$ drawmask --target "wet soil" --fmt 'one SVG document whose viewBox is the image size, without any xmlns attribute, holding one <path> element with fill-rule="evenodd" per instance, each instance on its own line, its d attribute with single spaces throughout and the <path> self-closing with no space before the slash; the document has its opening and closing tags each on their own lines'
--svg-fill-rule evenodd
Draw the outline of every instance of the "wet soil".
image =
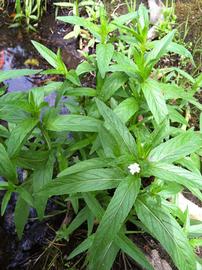
<svg viewBox="0 0 202 270">
<path fill-rule="evenodd" d="M 43 44 L 55 52 L 60 48 L 63 60 L 69 69 L 75 68 L 81 60 L 81 56 L 77 50 L 78 47 L 77 40 L 64 40 L 63 37 L 73 28 L 55 20 L 55 16 L 52 14 L 45 15 L 40 23 L 37 33 L 27 33 L 24 29 L 8 28 L 10 24 L 10 21 L 7 13 L 4 14 L 0 14 L 0 55 L 3 56 L 3 63 L 0 63 L 0 69 L 3 70 L 16 69 L 20 68 L 47 69 L 51 67 L 48 64 L 37 52 L 31 43 L 31 39 L 37 41 Z M 7 90 L 10 92 L 19 90 L 24 91 L 29 89 L 36 85 L 36 86 L 42 84 L 49 79 L 54 81 L 54 76 L 46 76 L 39 75 L 31 77 L 21 77 L 13 80 L 13 79 L 6 81 L 8 88 Z"/>
</svg>

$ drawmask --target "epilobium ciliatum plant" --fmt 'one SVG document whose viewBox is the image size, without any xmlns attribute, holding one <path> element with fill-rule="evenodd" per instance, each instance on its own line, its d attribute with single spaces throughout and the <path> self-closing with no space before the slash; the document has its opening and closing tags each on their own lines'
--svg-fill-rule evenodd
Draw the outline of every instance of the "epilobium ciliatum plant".
<svg viewBox="0 0 202 270">
<path fill-rule="evenodd" d="M 68 256 L 69 260 L 86 251 L 87 269 L 110 270 L 120 250 L 129 256 L 145 269 L 153 269 L 144 254 L 130 238 L 131 229 L 146 232 L 159 241 L 170 256 L 177 268 L 181 270 L 194 270 L 200 268 L 200 260 L 194 252 L 191 242 L 193 238 L 201 236 L 201 222 L 197 225 L 190 219 L 188 211 L 182 212 L 172 199 L 186 188 L 201 200 L 202 178 L 200 171 L 200 161 L 202 142 L 202 134 L 189 127 L 188 118 L 184 113 L 188 103 L 202 109 L 194 95 L 202 84 L 201 76 L 194 78 L 181 69 L 173 69 L 187 80 L 186 89 L 174 83 L 167 74 L 174 70 L 161 71 L 157 64 L 160 59 L 169 52 L 174 52 L 189 58 L 193 61 L 190 53 L 182 46 L 172 42 L 175 32 L 171 32 L 159 41 L 148 41 L 149 19 L 147 10 L 142 4 L 138 11 L 109 21 L 103 9 L 99 26 L 77 16 L 59 17 L 60 20 L 79 25 L 92 33 L 97 40 L 96 53 L 90 56 L 74 70 L 67 70 L 59 54 L 55 54 L 41 44 L 33 42 L 34 46 L 53 68 L 44 73 L 61 74 L 64 78 L 63 82 L 51 83 L 45 86 L 32 89 L 26 93 L 22 92 L 8 93 L 0 98 L 0 118 L 7 122 L 7 126 L 0 125 L 1 142 L 0 147 L 0 173 L 4 180 L 0 184 L 1 189 L 6 191 L 0 208 L 3 215 L 13 192 L 19 194 L 15 210 L 15 219 L 18 235 L 22 236 L 24 226 L 29 215 L 29 207 L 36 208 L 39 218 L 43 218 L 44 211 L 48 198 L 54 195 L 65 195 L 70 201 L 75 212 L 75 217 L 69 225 L 58 233 L 58 238 L 67 237 L 87 221 L 87 238 Z M 0 81 L 23 75 L 29 75 L 42 71 L 24 70 L 0 72 Z M 55 91 L 56 93 L 55 105 L 51 107 L 43 98 Z M 81 81 L 89 75 L 95 83 L 95 87 L 83 87 Z M 22 168 L 27 172 L 22 182 L 18 180 L 16 168 Z M 69 109 L 69 114 L 61 114 L 62 105 Z M 120 50 L 118 39 L 123 40 L 124 50 Z M 158 75 L 163 72 L 163 76 Z"/>
</svg>

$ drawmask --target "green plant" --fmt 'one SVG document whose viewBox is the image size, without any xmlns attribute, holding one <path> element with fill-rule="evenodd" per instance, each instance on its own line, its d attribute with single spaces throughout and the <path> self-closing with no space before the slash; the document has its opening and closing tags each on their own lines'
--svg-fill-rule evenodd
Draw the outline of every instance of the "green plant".
<svg viewBox="0 0 202 270">
<path fill-rule="evenodd" d="M 61 8 L 65 8 L 72 9 L 72 12 L 74 16 L 80 17 L 80 10 L 84 10 L 87 14 L 90 21 L 95 21 L 98 19 L 99 13 L 99 9 L 101 5 L 101 3 L 97 3 L 96 1 L 87 1 L 85 0 L 81 1 L 75 0 L 77 1 L 59 2 L 54 3 L 54 5 Z M 88 37 L 88 33 L 82 31 L 79 25 L 75 25 L 73 30 L 67 34 L 64 38 L 65 39 L 77 38 L 79 35 L 84 38 Z"/>
<path fill-rule="evenodd" d="M 47 2 L 47 0 L 24 0 L 22 3 L 21 0 L 16 0 L 15 3 L 15 7 L 16 15 L 14 18 L 14 23 L 10 25 L 12 26 L 10 27 L 17 27 L 23 24 L 21 23 L 24 22 L 25 22 L 26 26 L 28 31 L 33 30 L 31 31 L 36 31 L 36 27 L 42 15 L 44 10 L 46 10 Z"/>
<path fill-rule="evenodd" d="M 175 7 L 173 1 L 172 2 L 169 6 L 167 0 L 165 7 L 163 9 L 163 19 L 157 26 L 158 35 L 160 38 L 164 36 L 170 32 L 176 24 L 176 20 L 177 18 L 175 14 Z"/>
<path fill-rule="evenodd" d="M 128 12 L 132 12 L 136 10 L 136 0 L 132 0 L 128 1 L 130 0 L 125 0 L 126 6 L 127 4 Z"/>
<path fill-rule="evenodd" d="M 6 191 L 1 208 L 3 214 L 13 191 L 19 194 L 15 212 L 15 219 L 18 235 L 21 236 L 29 213 L 29 206 L 35 207 L 41 219 L 48 197 L 55 195 L 63 195 L 71 203 L 76 216 L 69 225 L 58 232 L 58 239 L 68 238 L 78 228 L 87 221 L 87 237 L 68 257 L 68 261 L 83 252 L 87 252 L 88 269 L 110 270 L 120 249 L 147 270 L 153 269 L 142 252 L 128 236 L 135 231 L 149 233 L 160 242 L 179 270 L 194 270 L 201 261 L 194 253 L 195 237 L 201 236 L 201 231 L 196 235 L 197 229 L 190 219 L 188 214 L 181 211 L 170 198 L 174 197 L 185 188 L 201 200 L 202 178 L 200 171 L 200 162 L 202 139 L 201 131 L 196 131 L 189 126 L 189 117 L 184 115 L 190 103 L 201 110 L 201 105 L 194 96 L 202 84 L 202 75 L 195 78 L 178 68 L 159 70 L 157 63 L 165 55 L 171 51 L 192 59 L 191 55 L 184 47 L 173 42 L 175 31 L 171 32 L 160 40 L 153 42 L 147 40 L 149 25 L 148 11 L 142 4 L 137 12 L 119 17 L 109 22 L 103 9 L 100 25 L 96 25 L 85 19 L 73 16 L 59 18 L 60 20 L 79 25 L 89 30 L 97 41 L 95 54 L 90 56 L 73 71 L 68 71 L 62 61 L 59 53 L 56 55 L 39 43 L 33 42 L 35 47 L 53 68 L 45 73 L 54 73 L 63 75 L 63 82 L 51 83 L 45 86 L 32 89 L 27 93 L 18 93 L 6 94 L 0 98 L 0 118 L 8 122 L 8 129 L 1 125 L 0 134 L 1 141 L 0 150 L 0 173 L 5 179 L 0 185 Z M 43 71 L 23 70 L 0 72 L 0 82 L 12 77 L 32 74 Z M 174 72 L 184 77 L 188 83 L 185 88 L 168 76 Z M 27 176 L 21 184 L 17 179 L 16 167 L 27 169 Z M 51 107 L 44 101 L 44 97 L 56 90 L 55 106 Z M 96 87 L 82 87 L 81 79 L 91 75 Z M 118 52 L 116 40 L 121 38 L 126 49 Z M 62 105 L 66 106 L 71 114 L 60 115 Z M 158 73 L 165 71 L 160 81 Z M 133 229 L 127 229 L 130 222 Z"/>
</svg>

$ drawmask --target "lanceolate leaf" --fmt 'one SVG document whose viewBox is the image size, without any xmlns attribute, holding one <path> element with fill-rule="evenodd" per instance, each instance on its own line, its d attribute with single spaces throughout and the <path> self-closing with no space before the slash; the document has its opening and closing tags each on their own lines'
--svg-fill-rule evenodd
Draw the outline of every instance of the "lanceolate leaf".
<svg viewBox="0 0 202 270">
<path fill-rule="evenodd" d="M 22 168 L 34 170 L 40 169 L 41 167 L 45 166 L 46 163 L 48 159 L 49 153 L 48 151 L 34 151 L 30 149 L 28 150 L 24 150 L 20 151 L 15 161 L 16 161 L 17 166 Z"/>
<path fill-rule="evenodd" d="M 191 172 L 183 168 L 169 164 L 163 163 L 151 163 L 150 165 L 149 174 L 158 177 L 159 179 L 171 182 L 175 182 L 180 184 L 188 188 L 190 188 L 189 187 L 202 189 L 202 176 L 197 173 Z"/>
<path fill-rule="evenodd" d="M 114 110 L 114 111 L 123 122 L 124 123 L 125 123 L 137 112 L 139 107 L 137 102 L 135 98 L 131 97 L 130 97 L 121 102 Z"/>
<path fill-rule="evenodd" d="M 64 131 L 79 131 L 94 132 L 98 132 L 99 127 L 102 122 L 101 121 L 94 118 L 88 116 L 74 115 L 60 115 L 52 119 L 51 117 L 46 124 L 46 128 L 49 130 L 54 131 L 59 131 L 57 132 Z"/>
<path fill-rule="evenodd" d="M 133 137 L 130 133 L 126 127 L 117 115 L 108 107 L 102 102 L 100 100 L 96 99 L 96 103 L 98 107 L 98 109 L 100 113 L 103 117 L 106 123 L 109 127 L 110 131 L 121 146 L 125 148 L 125 152 L 126 151 L 133 155 L 136 155 L 136 143 Z"/>
<path fill-rule="evenodd" d="M 158 42 L 152 51 L 148 54 L 146 62 L 148 63 L 151 62 L 153 63 L 153 66 L 167 51 L 168 47 L 172 40 L 174 36 L 175 32 L 175 30 L 172 31 L 159 41 Z"/>
<path fill-rule="evenodd" d="M 132 258 L 137 262 L 143 267 L 148 270 L 153 270 L 153 268 L 149 263 L 142 251 L 131 241 L 123 234 L 121 233 L 120 232 L 113 242 L 113 245 L 117 245 L 120 249 Z M 99 221 L 101 220 L 104 214 L 104 210 L 97 200 L 93 195 L 89 193 L 85 193 L 84 196 L 85 201 L 89 208 Z M 93 237 L 92 242 L 88 241 L 89 246 L 87 247 L 89 248 L 92 246 L 94 238 L 94 234 L 91 236 Z"/>
<path fill-rule="evenodd" d="M 158 204 L 152 199 L 142 197 L 137 200 L 135 205 L 138 217 L 141 221 L 149 230 L 152 234 L 161 244 L 169 254 L 178 268 L 181 270 L 196 270 L 196 263 L 195 256 L 189 244 L 188 240 L 183 233 L 182 229 L 174 218 L 163 208 L 158 206 Z"/>
<path fill-rule="evenodd" d="M 41 189 L 48 183 L 52 180 L 53 171 L 54 161 L 54 157 L 52 152 L 50 152 L 49 155 L 48 159 L 46 163 L 36 170 L 34 171 L 32 180 L 33 182 L 33 190 L 35 194 Z M 45 197 L 41 197 L 36 195 L 34 204 L 36 208 L 38 214 L 41 219 L 42 219 L 47 201 L 47 196 Z"/>
<path fill-rule="evenodd" d="M 107 167 L 109 164 L 109 160 L 96 158 L 91 159 L 78 162 L 74 165 L 70 167 L 66 168 L 66 169 L 59 173 L 58 177 L 59 177 L 76 173 L 92 169 Z"/>
<path fill-rule="evenodd" d="M 63 238 L 68 239 L 70 234 L 72 233 L 84 223 L 87 219 L 89 215 L 89 211 L 88 207 L 84 207 L 76 216 L 68 226 L 64 229 L 62 234 Z"/>
<path fill-rule="evenodd" d="M 191 225 L 189 228 L 189 232 L 188 230 L 189 237 L 193 237 L 191 238 L 198 237 L 202 237 L 202 224 L 198 224 L 196 225 Z"/>
<path fill-rule="evenodd" d="M 17 78 L 17 77 L 33 75 L 40 72 L 42 70 L 38 70 L 24 69 L 20 69 L 18 70 L 12 70 L 0 71 L 0 82 L 2 82 L 9 79 Z"/>
<path fill-rule="evenodd" d="M 131 12 L 127 14 L 125 14 L 114 19 L 109 25 L 111 31 L 114 31 L 117 27 L 117 25 L 124 25 L 122 24 L 127 23 L 129 22 L 137 17 L 137 12 L 133 12 L 135 11 Z"/>
<path fill-rule="evenodd" d="M 29 206 L 20 196 L 17 201 L 15 209 L 14 218 L 16 229 L 18 236 L 21 240 L 23 232 L 23 231 L 29 215 Z"/>
<path fill-rule="evenodd" d="M 96 96 L 96 90 L 92 88 L 85 87 L 69 88 L 69 86 L 67 90 L 66 89 L 64 94 L 67 96 L 89 96 L 91 97 Z"/>
<path fill-rule="evenodd" d="M 57 68 L 58 63 L 57 62 L 57 55 L 49 49 L 43 45 L 35 41 L 32 41 L 32 43 L 36 49 L 41 55 L 49 64 L 55 68 Z"/>
<path fill-rule="evenodd" d="M 104 126 L 101 126 L 100 130 L 99 131 L 99 140 L 102 146 L 104 153 L 107 158 L 113 158 L 120 155 L 120 150 L 121 146 L 119 144 L 114 138 L 108 131 Z"/>
<path fill-rule="evenodd" d="M 140 186 L 140 179 L 134 176 L 129 176 L 122 181 L 116 190 L 113 197 L 110 202 L 105 212 L 98 228 L 96 232 L 93 244 L 89 251 L 89 269 L 100 269 L 107 270 L 106 265 L 105 267 L 106 257 L 107 253 L 113 242 L 120 230 L 132 207 L 135 201 L 136 197 L 139 192 Z"/>
<path fill-rule="evenodd" d="M 89 249 L 93 242 L 94 236 L 95 235 L 92 235 L 90 236 L 86 239 L 78 246 L 70 253 L 67 259 L 70 260 L 76 256 L 84 252 Z"/>
<path fill-rule="evenodd" d="M 174 138 L 169 140 L 166 142 L 161 144 L 152 150 L 150 154 L 149 155 L 149 160 L 153 162 L 164 161 L 162 162 L 170 163 L 177 160 L 182 158 L 196 151 L 201 147 L 202 143 L 202 135 L 193 131 L 188 131 L 184 133 L 179 135 Z"/>
<path fill-rule="evenodd" d="M 116 238 L 115 242 L 119 248 L 121 248 L 122 251 L 128 255 L 137 262 L 145 269 L 150 270 L 154 270 L 154 269 L 150 263 L 149 263 L 144 254 L 128 237 L 122 234 L 121 234 Z"/>
<path fill-rule="evenodd" d="M 188 101 L 191 99 L 192 99 L 192 94 L 184 89 L 185 88 L 180 87 L 174 83 L 159 83 L 159 85 L 161 89 L 165 99 L 184 99 Z"/>
<path fill-rule="evenodd" d="M 1 204 L 1 216 L 3 216 L 6 210 L 8 204 L 11 197 L 12 193 L 11 191 L 7 190 L 3 197 Z"/>
<path fill-rule="evenodd" d="M 30 133 L 34 128 L 38 122 L 38 119 L 29 118 L 24 121 L 16 126 L 12 131 L 7 143 L 8 151 L 9 156 L 13 156 L 19 151 L 21 146 L 26 138 L 28 137 Z"/>
<path fill-rule="evenodd" d="M 52 181 L 43 188 L 37 195 L 44 196 L 61 195 L 66 194 L 70 194 L 80 192 L 87 192 L 92 191 L 109 189 L 117 187 L 120 182 L 123 178 L 124 177 L 120 171 L 115 169 L 94 169 L 82 172 L 73 175 L 69 175 L 58 178 Z"/>
<path fill-rule="evenodd" d="M 1 143 L 0 145 L 0 175 L 4 177 L 8 180 L 13 181 L 11 182 L 15 183 L 17 182 L 17 178 L 16 169 L 14 165 L 12 163 L 3 145 Z"/>
<path fill-rule="evenodd" d="M 190 51 L 186 49 L 186 47 L 182 45 L 178 44 L 174 42 L 172 42 L 168 45 L 167 49 L 168 50 L 166 51 L 173 52 L 182 56 L 186 58 L 189 58 L 192 62 L 193 64 L 194 62 L 193 57 Z"/>
<path fill-rule="evenodd" d="M 100 39 L 100 33 L 99 35 L 100 28 L 95 24 L 94 24 L 85 18 L 83 18 L 75 16 L 61 16 L 57 17 L 58 20 L 71 24 L 73 24 L 81 26 L 88 29 L 96 38 Z"/>
<path fill-rule="evenodd" d="M 38 168 L 34 171 L 33 178 L 33 188 L 34 192 L 36 192 L 38 191 L 49 182 L 52 178 L 53 171 L 54 157 L 52 152 L 49 152 L 49 154 L 48 158 L 46 162 L 40 169 Z"/>
<path fill-rule="evenodd" d="M 106 77 L 105 76 L 106 71 L 107 72 L 109 64 L 110 64 L 114 51 L 114 47 L 113 45 L 109 43 L 110 44 L 98 44 L 96 48 L 96 53 L 98 69 L 99 69 L 102 78 Z"/>
<path fill-rule="evenodd" d="M 100 95 L 105 101 L 109 99 L 110 97 L 114 95 L 119 88 L 124 85 L 125 82 L 127 81 L 128 77 L 126 74 L 119 72 L 115 72 L 110 75 L 111 76 L 106 77 L 103 85 L 100 92 Z"/>
<path fill-rule="evenodd" d="M 164 120 L 168 113 L 168 110 L 166 105 L 165 100 L 162 93 L 159 85 L 158 82 L 155 81 L 151 79 L 149 79 L 142 85 L 142 89 L 147 103 L 149 108 L 153 115 L 155 120 L 156 120 L 157 124 L 159 124 Z"/>
<path fill-rule="evenodd" d="M 150 135 L 148 140 L 146 140 L 146 143 L 144 147 L 146 154 L 149 154 L 151 150 L 152 149 L 160 144 L 163 140 L 164 139 L 169 135 L 169 123 L 168 119 L 166 119 L 159 125 L 158 125 Z"/>
</svg>

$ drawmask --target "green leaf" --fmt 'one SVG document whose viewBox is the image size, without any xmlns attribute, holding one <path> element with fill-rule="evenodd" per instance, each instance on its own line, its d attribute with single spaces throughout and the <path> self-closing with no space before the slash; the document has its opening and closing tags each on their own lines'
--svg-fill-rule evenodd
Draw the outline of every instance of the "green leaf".
<svg viewBox="0 0 202 270">
<path fill-rule="evenodd" d="M 155 46 L 148 54 L 146 60 L 146 64 L 151 63 L 154 67 L 154 65 L 167 51 L 169 45 L 170 45 L 173 38 L 175 34 L 176 30 L 173 30 L 160 40 L 157 42 L 156 42 Z"/>
<path fill-rule="evenodd" d="M 169 117 L 172 122 L 176 122 L 181 124 L 184 125 L 188 126 L 188 122 L 186 120 L 182 115 L 182 114 L 179 113 L 174 107 L 169 105 L 168 108 L 169 113 Z"/>
<path fill-rule="evenodd" d="M 104 210 L 95 197 L 92 193 L 83 193 L 83 196 L 86 203 L 88 207 L 96 218 L 99 220 L 97 221 L 101 221 L 101 220 L 104 214 Z"/>
<path fill-rule="evenodd" d="M 131 21 L 136 18 L 137 18 L 137 12 L 131 12 L 120 16 L 116 18 L 112 21 L 111 22 L 109 25 L 110 28 L 110 32 L 115 30 L 119 27 L 116 25 L 122 25 Z"/>
<path fill-rule="evenodd" d="M 77 66 L 76 71 L 77 75 L 79 76 L 83 74 L 95 71 L 95 67 L 86 61 L 85 61 L 81 63 Z"/>
<path fill-rule="evenodd" d="M 146 157 L 150 152 L 151 150 L 160 144 L 163 140 L 164 139 L 169 135 L 169 124 L 168 119 L 165 119 L 161 124 L 157 126 L 146 141 L 145 146 L 144 144 L 144 149 L 146 153 Z"/>
<path fill-rule="evenodd" d="M 49 49 L 43 45 L 37 42 L 32 40 L 32 43 L 36 49 L 40 54 L 49 64 L 55 68 L 57 68 L 58 64 L 57 55 Z"/>
<path fill-rule="evenodd" d="M 109 43 L 110 44 L 98 44 L 96 47 L 96 52 L 97 62 L 98 68 L 100 72 L 102 78 L 104 78 L 106 73 L 108 70 L 109 65 L 111 61 L 114 51 L 114 47 L 113 45 Z"/>
<path fill-rule="evenodd" d="M 118 170 L 114 169 L 94 169 L 90 170 L 74 174 L 75 175 L 69 175 L 58 178 L 52 181 L 48 184 L 40 191 L 39 190 L 38 195 L 43 196 L 50 196 L 55 195 L 70 194 L 80 192 L 86 192 L 100 190 L 111 189 L 116 187 L 120 182 L 123 178 L 123 177 L 122 173 Z"/>
<path fill-rule="evenodd" d="M 34 151 L 30 149 L 28 150 L 24 150 L 20 151 L 15 161 L 16 161 L 17 166 L 23 168 L 33 170 L 37 170 L 41 168 L 43 165 L 44 167 L 48 159 L 49 152 L 47 151 Z"/>
<path fill-rule="evenodd" d="M 21 239 L 23 234 L 23 231 L 27 221 L 29 214 L 29 207 L 27 203 L 20 197 L 19 197 L 17 201 L 15 209 L 14 218 L 16 229 L 19 239 Z"/>
<path fill-rule="evenodd" d="M 42 70 L 38 70 L 24 69 L 20 69 L 18 70 L 10 70 L 0 71 L 0 82 L 2 82 L 9 79 L 17 78 L 17 77 L 33 75 L 38 73 Z"/>
<path fill-rule="evenodd" d="M 175 182 L 180 184 L 188 188 L 189 190 L 189 187 L 202 189 L 202 176 L 197 173 L 191 172 L 190 171 L 180 167 L 169 164 L 163 163 L 150 163 L 149 168 L 149 174 L 158 177 L 159 179 L 171 182 Z"/>
<path fill-rule="evenodd" d="M 79 88 L 68 88 L 64 93 L 64 95 L 69 96 L 88 96 L 92 97 L 96 96 L 96 90 L 92 88 L 86 87 L 81 87 Z"/>
<path fill-rule="evenodd" d="M 194 62 L 193 57 L 190 51 L 186 49 L 186 47 L 180 44 L 174 43 L 176 42 L 172 42 L 168 45 L 167 50 L 169 52 L 173 52 L 182 56 L 186 58 L 189 58 L 192 62 L 193 64 Z"/>
<path fill-rule="evenodd" d="M 189 81 L 194 84 L 195 82 L 194 78 L 188 73 L 185 71 L 177 67 L 171 67 L 169 68 L 165 68 L 164 73 L 166 70 L 166 73 L 175 71 L 175 72 L 179 74 L 183 77 L 187 79 Z"/>
<path fill-rule="evenodd" d="M 94 159 L 83 160 L 85 161 L 80 161 L 70 167 L 67 168 L 58 174 L 58 177 L 62 177 L 63 176 L 72 174 L 88 170 L 93 169 L 107 167 L 109 164 L 109 160 L 96 158 L 92 158 Z"/>
<path fill-rule="evenodd" d="M 56 117 L 48 119 L 48 122 L 46 123 L 46 127 L 48 130 L 60 132 L 61 131 L 76 131 L 93 132 L 97 132 L 99 128 L 100 124 L 102 124 L 102 122 L 101 121 L 94 118 L 88 116 L 74 115 L 60 115 Z"/>
<path fill-rule="evenodd" d="M 121 233 L 119 233 L 119 234 L 115 239 L 114 243 L 111 245 L 116 244 L 120 249 L 121 247 L 122 251 L 129 255 L 131 257 L 147 270 L 153 270 L 153 268 L 149 263 L 142 252 L 137 248 L 135 244 L 131 242 L 128 238 Z M 93 195 L 89 193 L 85 193 L 83 196 L 85 201 L 89 208 L 99 221 L 101 220 L 104 214 L 104 210 L 96 199 Z M 88 246 L 86 249 L 91 247 L 94 239 L 94 233 L 92 236 L 93 239 L 90 241 L 88 241 Z"/>
<path fill-rule="evenodd" d="M 133 78 L 138 79 L 140 78 L 139 74 L 139 70 L 137 65 L 128 57 L 126 56 L 122 53 L 114 53 L 114 57 L 113 58 L 117 63 L 118 64 L 114 64 L 109 67 L 109 71 L 116 72 L 121 72 L 125 73 L 129 76 Z"/>
<path fill-rule="evenodd" d="M 15 167 L 12 163 L 3 145 L 1 143 L 0 145 L 0 175 L 8 180 L 9 180 L 13 183 L 17 183 L 17 178 L 16 169 Z"/>
<path fill-rule="evenodd" d="M 128 255 L 142 266 L 144 269 L 149 270 L 154 270 L 154 269 L 150 263 L 148 261 L 146 257 L 142 251 L 136 246 L 134 242 L 133 242 L 126 236 L 122 234 L 121 234 L 116 238 L 115 242 L 119 248 L 121 248 L 122 251 Z"/>
<path fill-rule="evenodd" d="M 198 90 L 197 89 L 201 87 L 202 85 L 202 74 L 199 74 L 195 80 L 195 82 L 193 86 L 193 88 L 194 92 Z"/>
<path fill-rule="evenodd" d="M 200 113 L 200 133 L 202 133 L 202 113 Z"/>
<path fill-rule="evenodd" d="M 7 122 L 16 124 L 21 122 L 27 119 L 30 115 L 21 109 L 15 108 L 12 106 L 6 106 L 2 108 L 0 108 L 0 119 L 7 121 Z"/>
<path fill-rule="evenodd" d="M 34 119 L 30 118 L 23 121 L 23 122 L 18 124 L 11 132 L 10 136 L 7 142 L 8 152 L 8 153 L 10 157 L 15 155 L 20 149 L 23 143 L 30 134 L 33 129 L 34 129 L 38 122 L 38 119 Z"/>
<path fill-rule="evenodd" d="M 30 193 L 25 186 L 24 188 L 22 184 L 20 187 L 19 185 L 16 189 L 16 191 L 23 200 L 28 204 L 33 207 L 33 199 Z"/>
<path fill-rule="evenodd" d="M 88 250 L 92 244 L 93 243 L 94 235 L 92 235 L 87 238 L 80 244 L 68 255 L 67 260 L 71 260 L 72 259 L 76 256 Z"/>
<path fill-rule="evenodd" d="M 101 126 L 99 130 L 99 139 L 103 149 L 104 153 L 107 158 L 115 158 L 115 157 L 120 155 L 120 146 L 116 140 L 114 138 L 108 131 L 104 126 Z"/>
<path fill-rule="evenodd" d="M 10 133 L 9 132 L 7 128 L 1 125 L 0 126 L 0 137 L 4 138 L 8 138 Z"/>
<path fill-rule="evenodd" d="M 156 120 L 157 124 L 159 124 L 165 119 L 168 114 L 168 110 L 166 105 L 165 100 L 161 91 L 161 89 L 158 83 L 158 82 L 155 81 L 151 79 L 149 79 L 143 84 L 142 85 L 142 89 L 147 103 L 149 108 L 153 115 L 155 120 Z"/>
<path fill-rule="evenodd" d="M 87 29 L 99 40 L 101 39 L 99 32 L 100 32 L 100 28 L 95 24 L 89 21 L 88 19 L 80 17 L 74 16 L 61 16 L 57 17 L 58 20 L 71 24 L 73 24 L 81 26 Z"/>
<path fill-rule="evenodd" d="M 172 139 L 171 139 L 166 142 L 161 144 L 152 150 L 148 157 L 151 162 L 156 162 L 163 161 L 161 162 L 171 163 L 195 152 L 196 151 L 201 148 L 202 142 L 202 138 L 201 134 L 192 131 L 188 131 L 186 132 L 181 134 Z"/>
<path fill-rule="evenodd" d="M 194 238 L 198 237 L 202 237 L 202 224 L 196 224 L 198 225 L 193 225 L 189 226 L 189 232 L 188 230 L 189 237 Z"/>
<path fill-rule="evenodd" d="M 148 29 L 150 21 L 149 22 L 149 18 L 148 9 L 142 4 L 140 4 L 138 11 L 138 23 L 140 24 L 142 32 L 145 30 L 143 29 Z"/>
<path fill-rule="evenodd" d="M 125 123 L 138 111 L 139 107 L 138 103 L 134 97 L 130 97 L 121 102 L 114 110 L 114 111 L 119 118 Z"/>
<path fill-rule="evenodd" d="M 125 74 L 120 72 L 115 72 L 110 75 L 111 76 L 106 77 L 103 85 L 99 94 L 105 100 L 103 101 L 107 101 L 110 97 L 114 95 L 117 90 L 122 86 L 124 85 L 128 78 L 129 77 Z"/>
<path fill-rule="evenodd" d="M 12 191 L 8 190 L 8 192 L 7 190 L 3 197 L 1 205 L 1 216 L 3 216 L 5 212 L 10 199 L 12 194 Z"/>
<path fill-rule="evenodd" d="M 129 176 L 122 180 L 115 192 L 113 197 L 110 202 L 105 212 L 98 228 L 95 234 L 95 238 L 94 239 L 93 244 L 89 251 L 89 269 L 104 269 L 108 269 L 105 265 L 106 260 L 105 259 L 109 249 L 113 243 L 132 207 L 139 192 L 140 188 L 140 179 L 133 176 Z"/>
<path fill-rule="evenodd" d="M 172 258 L 176 266 L 181 270 L 192 270 L 196 269 L 196 261 L 195 256 L 189 244 L 188 240 L 185 236 L 182 229 L 177 222 L 162 206 L 160 207 L 153 199 L 149 198 L 141 197 L 136 202 L 135 206 L 137 214 L 142 223 L 147 227 L 152 234 L 161 244 Z"/>
<path fill-rule="evenodd" d="M 86 207 L 84 207 L 76 216 L 72 221 L 66 228 L 62 228 L 62 232 L 58 231 L 57 235 L 59 239 L 62 236 L 63 239 L 68 240 L 70 235 L 84 223 L 87 219 L 89 215 L 89 209 Z"/>
<path fill-rule="evenodd" d="M 101 115 L 102 115 L 107 125 L 107 129 L 109 129 L 110 130 L 117 141 L 126 151 L 133 155 L 136 155 L 136 143 L 133 137 L 126 127 L 116 114 L 108 107 L 101 101 L 98 99 L 96 99 L 96 103 L 99 111 Z"/>
<path fill-rule="evenodd" d="M 181 87 L 180 87 L 174 83 L 168 84 L 170 83 L 159 83 L 159 85 L 166 100 L 169 99 L 182 99 L 189 100 L 193 97 L 192 96 L 189 92 L 187 92 Z"/>
<path fill-rule="evenodd" d="M 70 81 L 72 83 L 77 86 L 81 86 L 81 83 L 77 74 L 75 70 L 70 70 L 66 75 L 66 79 Z"/>
<path fill-rule="evenodd" d="M 50 182 L 51 182 L 53 173 L 54 161 L 54 156 L 52 152 L 50 152 L 49 155 L 47 162 L 40 168 L 34 171 L 32 179 L 33 183 L 33 191 L 35 194 L 47 184 Z M 43 197 L 39 196 L 36 195 L 34 204 L 38 214 L 39 218 L 42 219 L 44 214 L 45 208 L 47 201 L 47 197 Z"/>
</svg>

